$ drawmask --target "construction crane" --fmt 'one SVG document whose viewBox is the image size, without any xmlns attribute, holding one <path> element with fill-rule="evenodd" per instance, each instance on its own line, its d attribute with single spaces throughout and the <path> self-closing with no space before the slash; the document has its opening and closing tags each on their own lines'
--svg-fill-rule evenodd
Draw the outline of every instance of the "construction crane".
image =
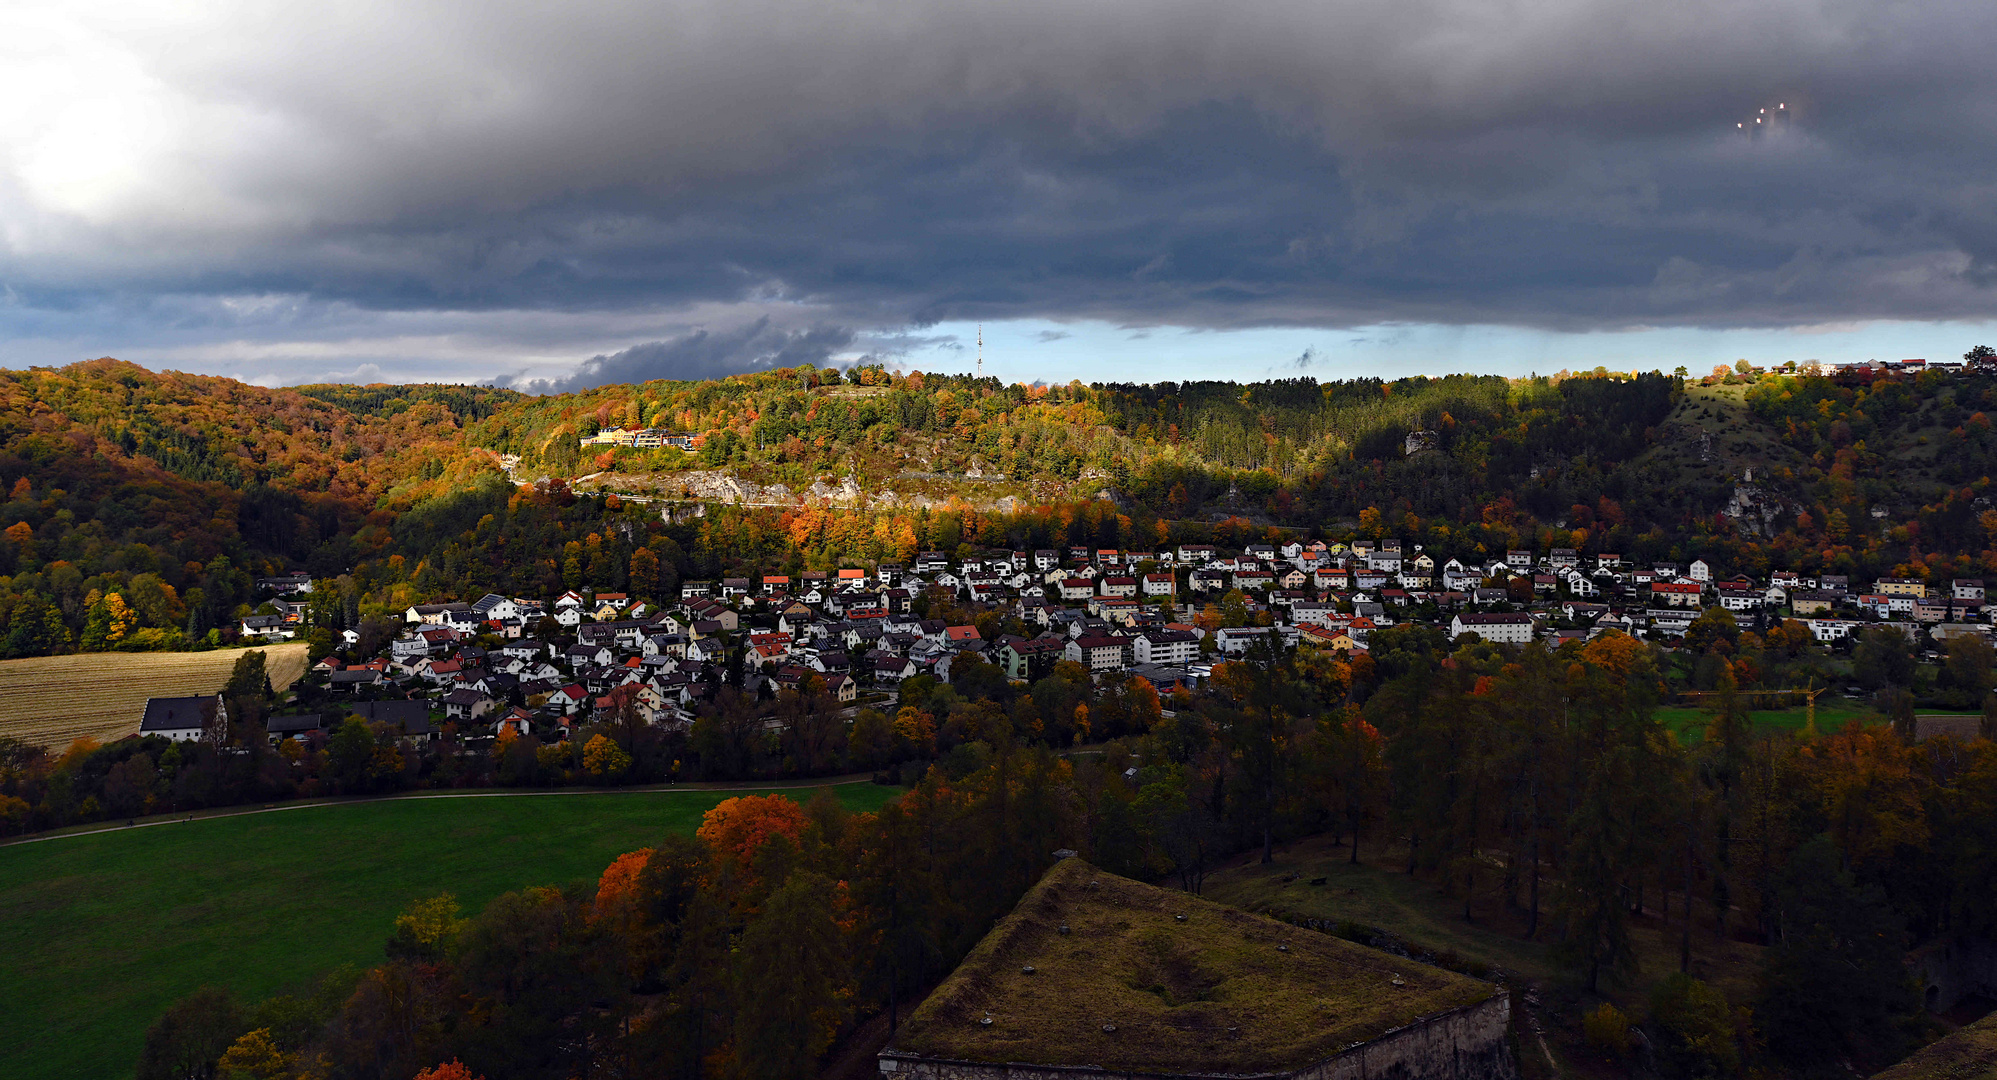
<svg viewBox="0 0 1997 1080">
<path fill-rule="evenodd" d="M 1829 686 L 1822 688 L 1811 689 L 1759 690 L 1737 690 L 1736 693 L 1743 696 L 1769 696 L 1800 695 L 1804 697 L 1806 704 L 1806 730 L 1812 734 L 1816 733 L 1815 718 L 1817 697 L 1829 690 Z M 1688 698 L 1719 697 L 1720 691 L 1684 691 L 1676 696 Z"/>
</svg>

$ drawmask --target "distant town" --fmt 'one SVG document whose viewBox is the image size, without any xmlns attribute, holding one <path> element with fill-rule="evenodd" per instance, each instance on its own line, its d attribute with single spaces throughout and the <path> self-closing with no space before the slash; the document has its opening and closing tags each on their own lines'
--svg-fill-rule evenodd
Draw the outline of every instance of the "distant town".
<svg viewBox="0 0 1997 1080">
<path fill-rule="evenodd" d="M 559 740 L 581 725 L 634 713 L 649 724 L 684 730 L 722 685 L 762 699 L 810 689 L 845 705 L 892 702 L 896 686 L 919 675 L 947 684 L 967 656 L 995 666 L 1011 681 L 1036 682 L 1065 660 L 1099 680 L 1143 678 L 1162 698 L 1203 685 L 1219 661 L 1246 656 L 1259 642 L 1364 657 L 1373 632 L 1408 622 L 1440 628 L 1450 637 L 1510 644 L 1585 642 L 1611 630 L 1671 644 L 1713 607 L 1745 625 L 1795 620 L 1820 644 L 1837 645 L 1869 625 L 1889 627 L 1915 644 L 1991 634 L 1983 580 L 1850 579 L 1841 575 L 1719 573 L 1706 562 L 1633 564 L 1617 553 L 1511 550 L 1479 563 L 1437 558 L 1395 539 L 1248 544 L 1236 551 L 1199 543 L 1147 551 L 1082 548 L 984 552 L 963 559 L 925 551 L 910 564 L 682 582 L 678 599 L 654 605 L 622 593 L 573 590 L 548 599 L 498 596 L 418 604 L 401 613 L 407 630 L 367 657 L 319 659 L 307 678 L 338 700 L 413 699 L 395 710 L 399 726 L 426 737 L 448 722 L 461 734 L 530 734 Z M 239 627 L 244 642 L 291 640 L 304 626 L 311 580 L 302 575 L 260 580 L 276 597 Z M 336 718 L 272 717 L 271 738 L 307 739 Z M 149 716 L 144 732 L 198 739 L 200 724 L 167 728 Z M 926 614 L 947 605 L 974 618 L 958 624 Z M 350 657 L 361 639 L 349 629 L 342 640 Z"/>
</svg>

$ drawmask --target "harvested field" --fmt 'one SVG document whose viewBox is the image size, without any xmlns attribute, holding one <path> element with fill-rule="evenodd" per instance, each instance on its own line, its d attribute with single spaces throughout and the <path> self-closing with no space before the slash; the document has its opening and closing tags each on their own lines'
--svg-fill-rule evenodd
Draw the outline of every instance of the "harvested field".
<svg viewBox="0 0 1997 1080">
<path fill-rule="evenodd" d="M 136 653 L 97 653 L 0 661 L 0 735 L 59 749 L 81 736 L 108 742 L 136 732 L 148 697 L 193 695 L 218 692 L 226 682 L 238 657 L 250 649 L 228 649 L 203 652 Z M 282 691 L 305 673 L 307 651 L 302 641 L 257 647 L 266 653 L 266 666 L 273 686 Z"/>
</svg>

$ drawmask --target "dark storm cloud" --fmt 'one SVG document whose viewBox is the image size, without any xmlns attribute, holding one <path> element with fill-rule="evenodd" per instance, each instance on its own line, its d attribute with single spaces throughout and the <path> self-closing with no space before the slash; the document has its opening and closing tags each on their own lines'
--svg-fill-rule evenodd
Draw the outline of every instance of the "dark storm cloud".
<svg viewBox="0 0 1997 1080">
<path fill-rule="evenodd" d="M 536 394 L 568 392 L 606 384 L 637 383 L 662 379 L 685 380 L 711 379 L 748 371 L 821 363 L 853 342 L 855 334 L 847 328 L 820 327 L 799 331 L 776 330 L 766 317 L 742 329 L 718 333 L 699 329 L 673 340 L 644 343 L 613 354 L 592 356 L 567 376 L 552 379 L 500 378 L 494 384 Z"/>
<path fill-rule="evenodd" d="M 1386 322 L 1493 323 L 1576 330 L 1646 326 L 1785 326 L 1870 318 L 1991 318 L 1997 305 L 1997 118 L 1983 80 L 1997 5 L 1843 0 L 1681 3 L 1424 0 L 1396 3 L 940 3 L 896 8 L 747 1 L 537 6 L 368 2 L 259 21 L 196 13 L 180 34 L 126 32 L 103 11 L 68 38 L 101 46 L 89 83 L 61 83 L 0 124 L 0 334 L 64 323 L 64 312 L 153 310 L 156 297 L 292 297 L 296 307 L 185 303 L 213 324 L 157 323 L 183 339 L 246 340 L 316 334 L 324 355 L 386 359 L 396 338 L 344 350 L 315 310 L 498 319 L 543 358 L 562 334 L 519 325 L 536 312 L 585 340 L 652 341 L 585 361 L 572 375 L 514 379 L 535 387 L 722 372 L 845 354 L 889 355 L 939 320 L 1100 319 L 1130 327 L 1345 326 Z M 1786 119 L 1751 135 L 1733 128 L 1780 102 Z M 623 328 L 638 311 L 663 312 L 657 332 Z"/>
</svg>

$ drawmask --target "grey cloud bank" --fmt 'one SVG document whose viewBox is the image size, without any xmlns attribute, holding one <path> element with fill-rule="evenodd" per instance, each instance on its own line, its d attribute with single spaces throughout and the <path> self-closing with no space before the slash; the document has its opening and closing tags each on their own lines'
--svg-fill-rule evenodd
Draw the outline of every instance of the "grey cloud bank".
<svg viewBox="0 0 1997 1080">
<path fill-rule="evenodd" d="M 892 351 L 938 321 L 1036 318 L 1215 328 L 1473 323 L 1577 331 L 1639 327 L 1782 327 L 1870 319 L 1981 320 L 1997 315 L 1997 119 L 1980 76 L 1997 31 L 1993 4 L 1260 3 L 774 4 L 353 4 L 339 9 L 27 5 L 0 16 L 15 109 L 0 111 L 0 364 L 110 353 L 179 366 L 261 365 L 267 381 L 444 370 L 543 391 Z M 1733 128 L 1780 101 L 1789 119 L 1751 134 Z"/>
<path fill-rule="evenodd" d="M 745 328 L 719 333 L 698 329 L 673 340 L 643 343 L 610 355 L 598 355 L 582 363 L 570 374 L 553 378 L 500 377 L 496 384 L 532 393 L 560 393 L 611 383 L 629 383 L 663 379 L 694 380 L 716 378 L 745 371 L 795 366 L 806 363 L 821 365 L 854 341 L 854 332 L 844 328 L 822 327 L 801 331 L 778 330 L 765 317 Z"/>
</svg>

